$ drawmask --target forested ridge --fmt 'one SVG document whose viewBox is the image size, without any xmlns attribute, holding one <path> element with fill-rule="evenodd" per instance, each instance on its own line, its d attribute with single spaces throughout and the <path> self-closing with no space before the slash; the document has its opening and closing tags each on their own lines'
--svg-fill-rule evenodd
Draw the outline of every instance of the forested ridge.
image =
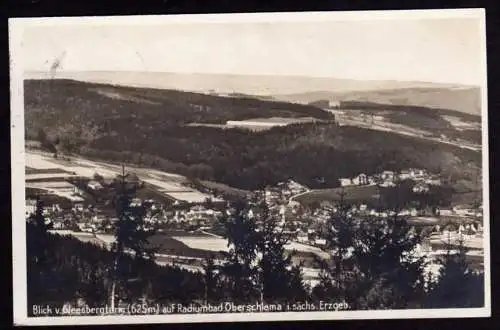
<svg viewBox="0 0 500 330">
<path fill-rule="evenodd" d="M 217 122 L 223 119 L 242 119 L 258 116 L 309 116 L 326 119 L 327 113 L 317 107 L 247 99 L 225 98 L 193 93 L 117 87 L 105 87 L 121 93 L 121 98 L 104 96 L 95 92 L 96 85 L 71 81 L 26 81 L 25 86 L 26 108 L 26 133 L 28 138 L 49 140 L 51 144 L 64 151 L 109 161 L 128 162 L 175 172 L 200 179 L 218 181 L 238 188 L 253 189 L 291 178 L 314 188 L 336 187 L 340 177 L 351 177 L 357 174 L 414 167 L 423 168 L 473 182 L 480 168 L 481 157 L 479 153 L 455 147 L 385 132 L 381 132 L 353 127 L 339 127 L 333 122 L 298 124 L 257 132 L 238 129 L 223 129 L 211 127 L 193 127 L 184 125 L 190 121 Z M 139 96 L 151 102 L 164 102 L 159 105 L 138 101 Z M 199 105 L 193 108 L 187 103 Z M 125 94 L 129 99 L 123 100 Z"/>
</svg>

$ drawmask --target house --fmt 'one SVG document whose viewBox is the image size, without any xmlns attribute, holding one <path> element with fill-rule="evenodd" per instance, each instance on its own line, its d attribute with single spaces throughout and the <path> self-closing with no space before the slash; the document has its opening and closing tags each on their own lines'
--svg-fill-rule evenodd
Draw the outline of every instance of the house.
<svg viewBox="0 0 500 330">
<path fill-rule="evenodd" d="M 87 184 L 88 188 L 95 191 L 98 190 L 102 189 L 103 187 L 100 183 L 94 180 L 91 181 Z"/>
<path fill-rule="evenodd" d="M 399 211 L 397 215 L 400 216 L 408 216 L 410 215 L 410 211 L 406 209 Z"/>
<path fill-rule="evenodd" d="M 393 181 L 394 179 L 394 172 L 392 171 L 383 171 L 380 176 L 382 180 L 387 181 Z"/>
<path fill-rule="evenodd" d="M 138 207 L 142 205 L 142 202 L 140 198 L 133 198 L 130 204 L 131 207 Z"/>
<path fill-rule="evenodd" d="M 368 183 L 368 178 L 366 174 L 362 173 L 360 174 L 351 180 L 354 185 L 367 185 Z"/>
<path fill-rule="evenodd" d="M 330 100 L 328 103 L 328 107 L 331 108 L 339 108 L 340 106 L 340 102 L 335 100 Z"/>
<path fill-rule="evenodd" d="M 411 179 L 412 177 L 410 170 L 402 170 L 399 174 L 399 179 L 404 180 Z"/>
<path fill-rule="evenodd" d="M 425 180 L 425 183 L 429 185 L 432 185 L 437 186 L 441 185 L 441 180 L 438 178 L 429 178 Z"/>
<path fill-rule="evenodd" d="M 300 232 L 297 236 L 297 241 L 301 243 L 305 243 L 308 242 L 309 239 L 307 234 L 302 232 Z"/>
<path fill-rule="evenodd" d="M 59 204 L 53 204 L 52 207 L 52 212 L 57 212 L 61 211 L 61 206 L 60 208 Z"/>
<path fill-rule="evenodd" d="M 295 194 L 298 193 L 303 192 L 308 190 L 308 188 L 292 180 L 290 180 L 287 182 L 287 186 L 290 191 Z"/>
<path fill-rule="evenodd" d="M 420 182 L 413 186 L 412 191 L 415 193 L 424 193 L 429 191 L 429 186 L 426 184 Z"/>
<path fill-rule="evenodd" d="M 392 171 L 384 171 L 378 176 L 379 178 L 379 185 L 383 187 L 391 187 L 395 186 L 394 182 L 395 176 L 394 172 Z"/>
<path fill-rule="evenodd" d="M 265 190 L 265 200 L 267 204 L 272 203 L 280 199 L 280 192 L 274 189 L 271 189 L 269 188 Z"/>
<path fill-rule="evenodd" d="M 341 178 L 339 179 L 341 187 L 349 186 L 353 185 L 353 183 L 351 179 L 349 178 Z"/>
<path fill-rule="evenodd" d="M 87 229 L 87 224 L 85 223 L 80 222 L 76 223 L 77 227 L 81 230 L 79 231 L 85 231 L 86 227 Z"/>
<path fill-rule="evenodd" d="M 436 211 L 436 214 L 442 216 L 449 216 L 453 215 L 453 211 L 449 209 L 438 208 Z"/>
<path fill-rule="evenodd" d="M 410 169 L 409 170 L 411 178 L 415 179 L 422 178 L 426 175 L 426 174 L 425 170 L 412 168 Z"/>
<path fill-rule="evenodd" d="M 26 199 L 25 204 L 25 213 L 26 217 L 28 217 L 36 212 L 37 205 L 37 201 L 33 199 Z"/>
<path fill-rule="evenodd" d="M 368 176 L 368 184 L 372 185 L 376 184 L 376 179 L 372 176 Z"/>
<path fill-rule="evenodd" d="M 453 212 L 459 216 L 473 216 L 477 213 L 475 211 L 465 207 L 464 207 L 457 206 L 453 207 Z"/>
<path fill-rule="evenodd" d="M 320 238 L 317 239 L 314 241 L 315 245 L 321 246 L 325 246 L 326 244 L 326 239 L 318 239 Z"/>
<path fill-rule="evenodd" d="M 79 212 L 83 212 L 84 208 L 83 203 L 74 203 L 73 206 L 73 210 Z"/>
</svg>

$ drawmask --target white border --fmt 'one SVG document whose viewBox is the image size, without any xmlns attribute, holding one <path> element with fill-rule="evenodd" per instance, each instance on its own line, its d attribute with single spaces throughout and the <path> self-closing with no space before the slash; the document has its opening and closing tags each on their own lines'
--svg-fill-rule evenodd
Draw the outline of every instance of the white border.
<svg viewBox="0 0 500 330">
<path fill-rule="evenodd" d="M 334 12 L 230 14 L 148 16 L 87 17 L 47 18 L 17 18 L 9 19 L 9 35 L 11 90 L 12 202 L 13 248 L 13 279 L 14 325 L 132 324 L 147 323 L 189 323 L 212 322 L 268 321 L 364 319 L 435 318 L 466 317 L 491 317 L 490 267 L 489 178 L 488 125 L 486 63 L 486 34 L 484 9 L 450 9 L 448 10 L 421 10 Z M 217 314 L 195 314 L 140 316 L 107 316 L 35 317 L 28 317 L 26 296 L 27 288 L 24 206 L 25 195 L 24 182 L 25 155 L 24 150 L 24 116 L 22 50 L 23 29 L 28 26 L 89 24 L 94 25 L 149 25 L 175 23 L 187 24 L 192 23 L 232 23 L 255 22 L 306 22 L 392 19 L 393 20 L 424 19 L 467 18 L 478 19 L 482 32 L 484 84 L 482 85 L 483 183 L 483 202 L 484 222 L 485 307 L 481 308 L 467 309 L 448 309 L 364 311 L 261 313 Z"/>
</svg>

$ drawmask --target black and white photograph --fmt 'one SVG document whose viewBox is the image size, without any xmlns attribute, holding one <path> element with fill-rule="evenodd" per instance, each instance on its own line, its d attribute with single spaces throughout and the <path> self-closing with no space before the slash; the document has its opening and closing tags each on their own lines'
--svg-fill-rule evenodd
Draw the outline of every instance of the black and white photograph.
<svg viewBox="0 0 500 330">
<path fill-rule="evenodd" d="M 76 17 L 13 18 L 8 21 L 11 86 L 12 195 L 14 319 L 16 325 L 110 324 L 415 318 L 490 317 L 489 200 L 485 14 L 483 9 L 431 10 Z"/>
</svg>

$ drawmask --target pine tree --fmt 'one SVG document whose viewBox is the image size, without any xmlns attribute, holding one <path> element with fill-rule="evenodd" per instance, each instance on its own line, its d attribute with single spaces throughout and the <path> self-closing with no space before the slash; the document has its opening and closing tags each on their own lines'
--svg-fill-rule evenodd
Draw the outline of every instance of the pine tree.
<svg viewBox="0 0 500 330">
<path fill-rule="evenodd" d="M 144 260 L 154 260 L 154 249 L 149 248 L 148 239 L 155 232 L 146 230 L 144 220 L 145 210 L 143 206 L 131 206 L 132 199 L 138 188 L 136 182 L 131 183 L 127 181 L 128 178 L 123 165 L 122 170 L 122 175 L 118 176 L 118 182 L 116 182 L 118 190 L 115 203 L 118 220 L 115 225 L 115 241 L 112 247 L 112 251 L 114 255 L 114 259 L 111 271 L 112 275 L 110 306 L 114 308 L 117 293 L 125 291 L 127 283 L 138 279 L 132 277 L 136 271 L 132 268 L 138 268 Z M 131 254 L 134 261 L 134 265 L 124 262 L 124 258 L 127 254 Z"/>
<path fill-rule="evenodd" d="M 329 220 L 326 225 L 325 235 L 326 243 L 325 249 L 330 253 L 331 258 L 329 262 L 319 259 L 322 270 L 320 274 L 320 288 L 315 290 L 316 294 L 324 298 L 328 296 L 334 296 L 340 299 L 347 299 L 354 294 L 352 292 L 352 277 L 355 270 L 354 259 L 352 253 L 354 249 L 357 232 L 354 220 L 349 214 L 349 206 L 344 203 L 345 192 L 341 190 L 340 199 L 336 211 L 332 212 Z"/>
<path fill-rule="evenodd" d="M 285 245 L 289 243 L 290 239 L 289 235 L 284 233 L 284 226 L 279 226 L 278 215 L 274 214 L 270 214 L 269 210 L 264 203 L 261 207 L 261 212 L 260 216 L 261 229 L 258 234 L 259 238 L 258 249 L 258 253 L 261 257 L 259 263 L 259 286 L 261 289 L 261 302 L 285 301 L 296 301 L 304 298 L 307 294 L 301 277 L 300 268 L 293 267 L 291 260 L 291 254 L 287 254 L 285 250 Z"/>
<path fill-rule="evenodd" d="M 205 291 L 204 294 L 204 299 L 206 304 L 211 303 L 216 301 L 220 298 L 218 290 L 219 288 L 219 280 L 220 282 L 218 271 L 219 271 L 218 267 L 215 263 L 214 257 L 210 255 L 207 257 L 203 266 L 204 280 Z"/>
<path fill-rule="evenodd" d="M 455 308 L 478 307 L 484 306 L 484 273 L 475 274 L 472 272 L 470 264 L 467 259 L 467 253 L 469 249 L 466 246 L 464 240 L 459 238 L 457 244 L 453 244 L 449 239 L 446 245 L 446 253 L 440 261 L 441 267 L 437 283 L 433 287 L 426 303 L 426 307 L 433 308 Z"/>
<path fill-rule="evenodd" d="M 272 213 L 264 203 L 256 202 L 254 206 L 243 203 L 238 203 L 226 220 L 228 242 L 231 248 L 227 256 L 227 261 L 224 267 L 224 273 L 229 279 L 233 299 L 246 302 L 254 300 L 261 302 L 294 301 L 305 299 L 307 294 L 300 269 L 292 265 L 291 255 L 286 253 L 285 247 L 290 238 L 284 232 L 283 227 L 279 225 L 278 216 Z"/>
<path fill-rule="evenodd" d="M 79 296 L 85 299 L 86 303 L 90 306 L 102 306 L 106 303 L 107 297 L 107 292 L 106 288 L 104 284 L 105 283 L 104 278 L 106 274 L 101 270 L 103 269 L 101 263 L 90 264 L 87 262 L 85 262 L 81 270 L 80 268 L 79 275 L 80 279 L 79 284 Z M 81 261 L 85 261 L 83 257 Z"/>
<path fill-rule="evenodd" d="M 255 261 L 258 256 L 258 237 L 256 223 L 249 215 L 249 210 L 244 203 L 235 203 L 225 220 L 229 251 L 226 255 L 226 262 L 223 268 L 223 272 L 229 283 L 229 296 L 236 301 L 248 302 L 256 298 L 257 291 L 255 287 L 258 275 Z"/>
<path fill-rule="evenodd" d="M 43 214 L 44 206 L 41 199 L 37 197 L 35 213 L 30 216 L 27 220 L 26 227 L 27 264 L 28 292 L 28 306 L 34 305 L 39 301 L 45 299 L 43 280 L 47 275 L 48 269 L 47 265 L 48 259 L 48 252 L 49 242 L 47 230 L 49 229 Z"/>
<path fill-rule="evenodd" d="M 408 224 L 405 219 L 395 215 L 394 217 L 364 222 L 361 226 L 358 243 L 354 251 L 356 263 L 362 276 L 361 285 L 369 288 L 358 306 L 362 308 L 407 308 L 411 304 L 415 304 L 423 299 L 425 278 L 423 269 L 425 265 L 424 257 L 414 252 L 420 241 L 420 236 Z"/>
<path fill-rule="evenodd" d="M 328 225 L 327 247 L 332 259 L 323 263 L 323 271 L 321 275 L 321 284 L 315 291 L 315 296 L 343 299 L 348 303 L 351 309 L 406 308 L 409 304 L 422 299 L 424 279 L 423 270 L 425 260 L 414 252 L 420 241 L 420 236 L 408 224 L 406 219 L 397 216 L 397 208 L 393 217 L 373 217 L 358 219 L 347 212 L 348 208 L 341 203 L 338 212 L 332 216 Z"/>
</svg>

